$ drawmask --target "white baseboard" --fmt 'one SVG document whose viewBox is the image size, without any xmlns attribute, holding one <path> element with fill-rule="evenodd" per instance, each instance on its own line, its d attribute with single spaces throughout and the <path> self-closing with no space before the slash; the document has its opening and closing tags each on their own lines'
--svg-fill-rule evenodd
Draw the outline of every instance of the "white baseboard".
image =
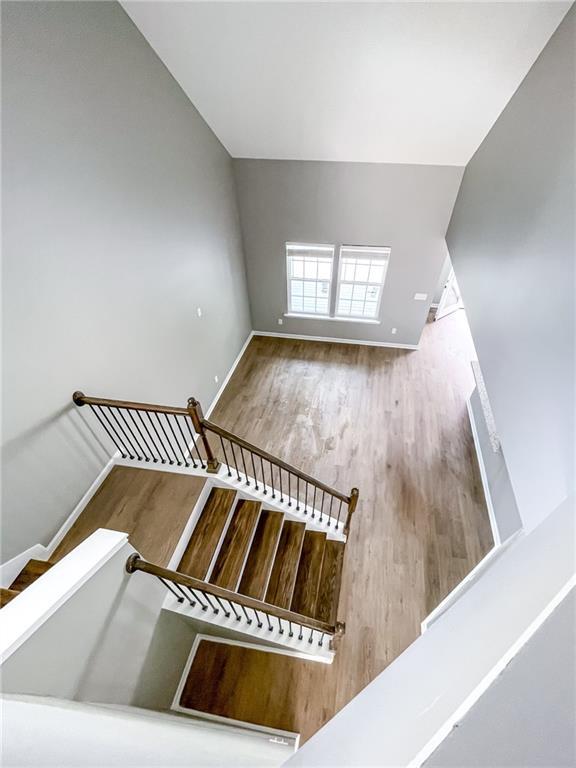
<svg viewBox="0 0 576 768">
<path fill-rule="evenodd" d="M 221 385 L 205 413 L 205 417 L 209 418 L 212 412 L 223 392 L 241 359 L 248 345 L 253 337 L 255 332 L 251 331 L 247 337 L 241 349 L 229 370 Z"/>
<path fill-rule="evenodd" d="M 340 344 L 357 345 L 381 347 L 400 349 L 419 350 L 419 345 L 384 342 L 363 340 L 347 339 L 307 335 L 259 331 L 253 331 L 254 336 L 274 337 L 301 340 L 329 342 Z"/>
<path fill-rule="evenodd" d="M 478 461 L 483 488 L 487 506 L 494 543 L 497 548 L 501 543 L 501 539 L 491 497 L 486 470 L 483 459 L 480 443 L 470 399 L 466 399 L 466 404 L 476 453 Z"/>
</svg>

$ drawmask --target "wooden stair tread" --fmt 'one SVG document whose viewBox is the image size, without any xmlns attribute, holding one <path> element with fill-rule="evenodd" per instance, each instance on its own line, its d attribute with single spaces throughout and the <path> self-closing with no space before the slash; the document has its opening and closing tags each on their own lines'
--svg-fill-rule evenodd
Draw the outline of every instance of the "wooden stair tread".
<svg viewBox="0 0 576 768">
<path fill-rule="evenodd" d="M 254 530 L 259 518 L 261 503 L 255 501 L 240 499 L 237 503 L 215 563 L 209 581 L 223 588 L 236 591 L 249 548 L 251 544 Z"/>
<path fill-rule="evenodd" d="M 177 570 L 182 573 L 201 580 L 205 579 L 228 519 L 236 494 L 233 489 L 213 488 L 210 492 Z"/>
<path fill-rule="evenodd" d="M 265 598 L 266 602 L 286 609 L 290 608 L 298 567 L 302 545 L 305 533 L 305 523 L 285 520 L 283 526 L 268 585 Z"/>
<path fill-rule="evenodd" d="M 316 613 L 316 607 L 326 539 L 326 534 L 321 532 L 307 530 L 305 534 L 290 609 L 295 612 L 310 617 L 314 617 Z"/>
<path fill-rule="evenodd" d="M 22 591 L 39 578 L 51 568 L 53 563 L 46 561 L 31 559 L 22 570 L 10 585 L 9 590 Z"/>
<path fill-rule="evenodd" d="M 7 603 L 20 594 L 20 591 L 4 588 L 0 588 L 0 608 L 4 607 Z"/>
<path fill-rule="evenodd" d="M 263 600 L 281 532 L 283 520 L 283 514 L 277 511 L 263 510 L 260 515 L 254 536 L 242 575 L 238 591 L 242 594 L 250 596 L 256 599 Z"/>
<path fill-rule="evenodd" d="M 317 600 L 315 617 L 319 620 L 335 625 L 337 618 L 337 613 L 340 591 L 344 549 L 344 543 L 336 540 L 326 540 Z"/>
<path fill-rule="evenodd" d="M 250 648 L 222 643 L 215 639 L 200 641 L 179 700 L 179 705 L 183 708 L 269 728 L 296 733 L 301 729 L 303 707 L 293 707 L 293 701 L 297 700 L 299 675 L 307 669 L 313 674 L 319 665 L 316 661 L 309 661 L 284 654 L 279 654 L 254 647 Z"/>
</svg>

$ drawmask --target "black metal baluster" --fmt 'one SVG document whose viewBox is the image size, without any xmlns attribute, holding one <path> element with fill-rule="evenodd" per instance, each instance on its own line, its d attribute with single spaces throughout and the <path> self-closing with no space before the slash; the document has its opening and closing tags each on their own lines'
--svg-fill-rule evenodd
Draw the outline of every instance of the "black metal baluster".
<svg viewBox="0 0 576 768">
<path fill-rule="evenodd" d="M 192 596 L 192 598 L 189 598 L 189 600 L 192 608 L 196 606 L 196 601 L 194 598 L 195 596 L 190 587 L 186 586 L 186 588 L 185 588 Z"/>
<path fill-rule="evenodd" d="M 309 644 L 312 644 L 313 640 L 313 634 L 314 630 L 312 628 L 310 631 L 310 635 L 308 641 Z"/>
<path fill-rule="evenodd" d="M 237 621 L 239 621 L 241 620 L 241 616 L 237 611 L 232 601 L 230 601 L 230 605 Z"/>
<path fill-rule="evenodd" d="M 157 447 L 156 446 L 154 439 L 149 430 L 142 416 L 141 412 L 137 410 L 135 413 L 137 414 L 143 427 L 151 442 L 151 443 L 159 457 L 159 460 L 162 461 L 162 456 Z M 155 456 L 156 455 L 152 450 L 153 462 L 157 464 L 158 460 Z"/>
<path fill-rule="evenodd" d="M 145 414 L 157 438 L 157 442 L 155 442 L 156 449 L 157 449 L 161 458 L 161 463 L 165 464 L 166 462 L 160 449 L 160 445 L 165 454 L 166 453 L 165 448 L 161 440 L 157 430 L 151 417 L 149 411 L 144 411 Z"/>
<path fill-rule="evenodd" d="M 304 513 L 305 515 L 308 514 L 307 509 L 307 505 L 308 487 L 308 483 L 309 482 L 305 481 L 305 490 L 304 509 Z"/>
<path fill-rule="evenodd" d="M 132 459 L 136 458 L 132 454 L 130 450 L 127 446 L 125 442 L 122 438 L 120 434 L 116 429 L 108 416 L 108 409 L 100 406 L 97 406 L 102 414 L 103 418 L 105 419 L 109 426 L 112 431 L 116 434 L 122 445 L 123 445 L 128 457 Z"/>
<path fill-rule="evenodd" d="M 238 464 L 234 448 L 234 443 L 231 441 L 229 441 L 231 446 L 232 454 L 233 456 L 235 469 L 237 476 L 238 481 L 242 480 L 241 479 L 240 474 L 238 468 Z"/>
<path fill-rule="evenodd" d="M 322 494 L 322 496 L 320 510 L 320 522 L 322 522 L 323 516 L 324 505 L 325 497 L 325 492 L 323 489 Z"/>
<path fill-rule="evenodd" d="M 162 433 L 163 433 L 167 443 L 173 454 L 177 464 L 179 465 L 179 463 L 173 448 L 170 443 L 169 439 L 162 423 L 157 412 L 153 412 L 156 417 L 157 422 L 161 429 Z M 171 466 L 175 463 L 170 456 L 169 451 L 166 451 L 169 456 L 169 462 Z"/>
<path fill-rule="evenodd" d="M 145 447 L 145 455 L 146 453 L 145 461 L 155 461 L 153 452 L 151 451 L 150 447 L 139 426 L 135 418 L 132 410 L 129 408 L 127 412 Z M 148 459 L 148 453 L 151 456 Z"/>
<path fill-rule="evenodd" d="M 258 491 L 259 489 L 256 470 L 255 466 L 254 457 L 254 453 L 250 450 L 251 461 L 254 473 L 253 477 L 254 477 L 255 486 L 255 490 Z"/>
<path fill-rule="evenodd" d="M 263 624 L 260 618 L 258 611 L 255 609 L 254 608 L 254 612 L 256 616 L 257 622 L 257 626 L 258 628 L 262 628 Z"/>
<path fill-rule="evenodd" d="M 203 603 L 203 602 L 198 595 L 196 590 L 190 588 L 190 590 L 200 605 L 202 609 L 202 611 L 206 611 L 208 609 L 208 605 Z M 201 593 L 205 598 L 205 595 L 202 591 Z"/>
<path fill-rule="evenodd" d="M 182 457 L 184 464 L 187 468 L 189 466 L 185 456 L 182 450 L 182 448 L 178 440 L 170 419 L 168 414 L 165 414 L 165 418 L 167 422 L 173 436 L 176 444 Z M 171 415 L 174 417 L 174 414 L 169 414 Z"/>
<path fill-rule="evenodd" d="M 108 409 L 110 413 L 118 427 L 119 430 L 126 439 L 127 442 L 130 446 L 136 457 L 139 461 L 141 459 L 140 455 L 138 451 L 134 446 L 132 441 L 128 435 L 125 427 L 123 427 L 113 408 L 109 407 Z M 118 408 L 115 409 L 118 411 L 118 415 L 120 413 Z"/>
<path fill-rule="evenodd" d="M 240 606 L 246 618 L 247 624 L 250 625 L 252 624 L 252 620 L 249 616 L 244 605 L 240 604 Z"/>
<path fill-rule="evenodd" d="M 222 609 L 224 613 L 225 618 L 229 618 L 231 614 L 230 613 L 230 612 L 225 606 L 221 599 L 217 596 L 214 597 Z"/>
<path fill-rule="evenodd" d="M 192 607 L 194 607 L 194 603 L 186 593 L 182 587 L 176 582 L 172 582 L 177 589 L 181 592 L 185 599 L 189 602 Z"/>
<path fill-rule="evenodd" d="M 219 436 L 220 441 L 225 461 L 226 464 L 228 477 L 229 477 L 233 476 L 230 470 L 230 466 L 228 462 L 228 460 L 225 449 L 224 441 L 222 437 L 223 436 Z"/>
<path fill-rule="evenodd" d="M 297 485 L 296 502 L 297 502 L 296 506 L 296 510 L 299 511 L 300 509 L 300 502 L 299 489 L 300 479 L 298 475 L 297 477 Z"/>
<path fill-rule="evenodd" d="M 290 507 L 292 506 L 291 487 L 291 474 L 289 470 L 288 473 L 288 506 Z"/>
<path fill-rule="evenodd" d="M 123 429 L 128 437 L 127 429 L 130 434 L 131 438 L 134 442 L 138 448 L 138 450 L 142 453 L 142 457 L 144 461 L 148 462 L 149 460 L 147 456 L 146 448 L 142 448 L 142 444 L 134 432 L 126 415 L 126 411 L 130 414 L 130 409 L 121 409 L 123 410 L 117 408 L 118 415 L 121 419 Z M 140 458 L 139 453 L 138 456 Z"/>
<path fill-rule="evenodd" d="M 329 527 L 332 519 L 332 509 L 334 497 L 331 494 L 330 498 L 329 515 L 328 513 L 329 518 L 329 522 L 328 525 Z M 337 530 L 337 525 L 336 528 Z"/>
<path fill-rule="evenodd" d="M 264 468 L 263 459 L 261 455 L 260 457 L 261 468 L 262 474 L 263 494 L 267 495 L 266 481 L 265 478 Z"/>
<path fill-rule="evenodd" d="M 303 638 L 303 627 L 300 623 L 299 626 L 298 624 L 299 628 L 298 640 L 302 640 Z"/>
<path fill-rule="evenodd" d="M 219 610 L 214 604 L 210 598 L 207 592 L 204 592 L 203 595 L 215 614 L 219 614 Z"/>
<path fill-rule="evenodd" d="M 269 631 L 273 631 L 273 626 L 270 620 L 270 617 L 268 613 L 266 611 L 265 614 L 267 621 L 268 625 L 268 629 Z"/>
<path fill-rule="evenodd" d="M 183 440 L 189 458 L 192 462 L 193 467 L 196 469 L 197 465 L 192 453 L 192 449 L 188 445 L 186 438 L 183 431 L 177 414 L 175 418 L 178 428 Z"/>
<path fill-rule="evenodd" d="M 201 455 L 197 446 L 196 440 L 191 428 L 189 419 L 185 417 L 185 421 L 195 450 L 201 467 L 205 469 L 205 462 Z"/>
<path fill-rule="evenodd" d="M 244 456 L 244 452 L 242 446 L 240 446 L 240 450 L 242 459 L 243 467 L 244 467 L 245 483 L 248 487 L 250 484 L 248 477 L 245 460 Z"/>
<path fill-rule="evenodd" d="M 293 634 L 292 623 L 290 620 L 289 623 L 289 638 L 292 638 L 294 633 Z"/>
<path fill-rule="evenodd" d="M 284 634 L 284 631 L 280 617 L 277 617 L 279 628 L 279 634 L 282 635 Z"/>
<path fill-rule="evenodd" d="M 323 643 L 325 635 L 324 631 L 323 633 L 322 631 L 319 642 L 318 643 L 319 647 L 323 647 Z"/>
<path fill-rule="evenodd" d="M 89 404 L 89 407 L 110 438 L 114 444 L 117 450 L 119 450 L 122 458 L 128 457 L 124 453 L 124 448 L 121 447 L 118 442 L 113 436 L 108 428 L 97 412 L 92 404 Z"/>
<path fill-rule="evenodd" d="M 282 478 L 282 469 L 280 466 L 278 469 L 279 478 L 280 494 L 280 502 L 284 501 L 283 495 Z"/>
<path fill-rule="evenodd" d="M 161 582 L 177 599 L 180 604 L 184 601 L 184 598 L 177 593 L 172 587 L 169 582 L 165 580 L 162 577 L 158 576 L 157 577 Z"/>
<path fill-rule="evenodd" d="M 274 485 L 273 465 L 271 461 L 269 461 L 270 469 L 271 484 L 272 492 L 272 498 L 275 499 L 276 497 Z"/>
<path fill-rule="evenodd" d="M 339 505 L 337 522 L 336 527 L 337 530 L 340 523 L 340 519 L 342 507 L 342 500 L 340 500 Z"/>
</svg>

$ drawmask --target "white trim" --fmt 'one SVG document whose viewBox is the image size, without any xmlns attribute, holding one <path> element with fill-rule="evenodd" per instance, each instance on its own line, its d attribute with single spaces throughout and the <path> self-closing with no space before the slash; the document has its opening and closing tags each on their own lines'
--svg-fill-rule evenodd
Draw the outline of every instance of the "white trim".
<svg viewBox="0 0 576 768">
<path fill-rule="evenodd" d="M 466 404 L 476 453 L 478 461 L 483 489 L 495 546 L 501 546 L 501 539 L 491 497 L 487 474 L 481 450 L 480 443 L 470 399 L 468 397 Z"/>
<path fill-rule="evenodd" d="M 405 768 L 419 768 L 446 738 L 458 723 L 492 684 L 502 673 L 506 667 L 519 652 L 557 607 L 576 585 L 576 574 L 567 582 L 513 644 L 462 703 L 451 715 L 437 732 L 409 763 Z"/>
<path fill-rule="evenodd" d="M 252 332 L 254 336 L 286 338 L 300 340 L 329 342 L 343 344 L 358 345 L 362 345 L 391 348 L 414 350 L 418 350 L 420 345 L 384 342 L 380 341 L 375 341 L 347 339 L 297 334 L 270 332 L 256 330 Z"/>
<path fill-rule="evenodd" d="M 204 415 L 208 419 L 211 414 L 235 370 L 254 335 L 254 331 L 250 331 L 240 351 L 231 366 L 226 376 Z"/>
<path fill-rule="evenodd" d="M 95 494 L 98 489 L 117 462 L 121 455 L 117 450 L 114 455 L 110 458 L 86 492 L 82 497 L 70 515 L 46 547 L 47 555 L 46 559 L 49 559 L 82 512 Z"/>
<path fill-rule="evenodd" d="M 286 312 L 283 316 L 288 318 L 303 319 L 310 319 L 343 322 L 369 324 L 380 325 L 382 320 L 374 319 L 352 317 L 321 315 Z"/>
<path fill-rule="evenodd" d="M 0 613 L 0 663 L 3 663 L 107 562 L 123 547 L 128 544 L 128 534 L 106 529 L 99 529 L 81 543 L 67 555 L 51 567 L 42 577 L 31 584 L 3 608 Z"/>
</svg>

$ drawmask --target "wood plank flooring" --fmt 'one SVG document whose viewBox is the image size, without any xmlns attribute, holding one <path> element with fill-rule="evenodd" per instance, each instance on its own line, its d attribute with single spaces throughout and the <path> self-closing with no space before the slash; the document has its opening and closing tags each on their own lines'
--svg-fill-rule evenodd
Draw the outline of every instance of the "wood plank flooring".
<svg viewBox="0 0 576 768">
<path fill-rule="evenodd" d="M 191 513 L 206 482 L 204 478 L 138 468 L 115 466 L 111 471 L 51 557 L 55 563 L 100 527 L 129 533 L 129 541 L 145 559 L 163 567 L 167 565 Z"/>
<path fill-rule="evenodd" d="M 339 618 L 346 620 L 346 631 L 333 664 L 302 663 L 294 668 L 290 686 L 284 690 L 284 679 L 271 670 L 266 681 L 251 681 L 260 690 L 279 692 L 294 726 L 305 741 L 400 654 L 419 634 L 421 621 L 491 548 L 492 538 L 465 403 L 474 385 L 469 363 L 474 354 L 463 311 L 425 325 L 419 352 L 254 336 L 210 419 L 347 493 L 356 484 L 361 492 L 345 556 Z M 277 583 L 272 573 L 269 590 Z"/>
</svg>

